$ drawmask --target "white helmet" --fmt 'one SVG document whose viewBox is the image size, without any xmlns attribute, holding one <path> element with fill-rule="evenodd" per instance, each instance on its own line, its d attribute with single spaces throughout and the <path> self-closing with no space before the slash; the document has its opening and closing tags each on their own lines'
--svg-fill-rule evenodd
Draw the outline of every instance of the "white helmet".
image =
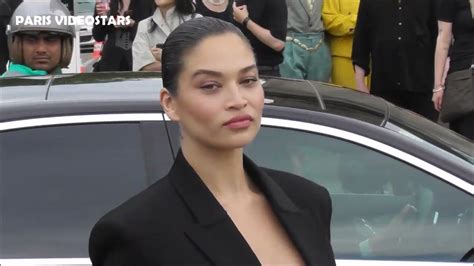
<svg viewBox="0 0 474 266">
<path fill-rule="evenodd" d="M 67 67 L 71 61 L 73 40 L 75 36 L 75 27 L 72 25 L 67 25 L 66 23 L 58 24 L 55 17 L 71 16 L 69 10 L 58 0 L 25 0 L 15 10 L 7 27 L 6 33 L 8 40 L 8 44 L 10 59 L 15 63 L 20 64 L 24 64 L 23 52 L 22 51 L 21 32 L 53 32 L 64 36 L 61 43 L 61 54 L 60 67 Z M 43 23 L 39 25 L 35 25 L 34 23 L 17 23 L 17 21 L 21 21 L 28 17 L 32 18 L 36 16 L 43 17 L 50 17 L 49 23 Z M 17 20 L 17 17 L 22 17 L 22 20 Z"/>
</svg>

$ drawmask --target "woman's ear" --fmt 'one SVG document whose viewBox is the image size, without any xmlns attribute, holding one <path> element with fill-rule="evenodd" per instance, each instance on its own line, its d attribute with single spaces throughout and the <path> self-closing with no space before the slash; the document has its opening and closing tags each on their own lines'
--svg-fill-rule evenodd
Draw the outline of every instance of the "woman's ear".
<svg viewBox="0 0 474 266">
<path fill-rule="evenodd" d="M 160 92 L 160 103 L 164 110 L 167 116 L 173 121 L 179 121 L 179 117 L 177 113 L 176 112 L 176 105 L 175 100 L 171 94 L 166 88 L 162 88 Z"/>
</svg>

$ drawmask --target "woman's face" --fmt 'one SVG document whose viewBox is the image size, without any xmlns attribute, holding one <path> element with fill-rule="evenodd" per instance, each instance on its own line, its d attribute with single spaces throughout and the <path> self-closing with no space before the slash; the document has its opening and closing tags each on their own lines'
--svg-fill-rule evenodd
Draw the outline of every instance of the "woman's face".
<svg viewBox="0 0 474 266">
<path fill-rule="evenodd" d="M 175 6 L 175 0 L 155 0 L 155 3 L 157 7 L 162 8 L 169 8 Z"/>
<path fill-rule="evenodd" d="M 183 58 L 183 67 L 179 79 L 177 93 L 172 100 L 175 112 L 175 120 L 179 121 L 184 142 L 189 141 L 212 148 L 223 149 L 241 148 L 253 140 L 259 130 L 264 100 L 264 94 L 262 86 L 258 78 L 258 72 L 252 50 L 240 37 L 232 33 L 227 33 L 206 38 Z"/>
</svg>

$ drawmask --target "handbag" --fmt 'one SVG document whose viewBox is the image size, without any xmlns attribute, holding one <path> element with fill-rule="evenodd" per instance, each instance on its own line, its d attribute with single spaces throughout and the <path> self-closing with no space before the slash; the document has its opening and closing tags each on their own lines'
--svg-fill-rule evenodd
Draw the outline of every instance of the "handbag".
<svg viewBox="0 0 474 266">
<path fill-rule="evenodd" d="M 455 120 L 469 113 L 474 112 L 474 69 L 469 68 L 467 69 L 458 71 L 448 74 L 446 81 L 446 89 L 443 96 L 440 114 L 441 121 L 448 122 Z"/>
</svg>

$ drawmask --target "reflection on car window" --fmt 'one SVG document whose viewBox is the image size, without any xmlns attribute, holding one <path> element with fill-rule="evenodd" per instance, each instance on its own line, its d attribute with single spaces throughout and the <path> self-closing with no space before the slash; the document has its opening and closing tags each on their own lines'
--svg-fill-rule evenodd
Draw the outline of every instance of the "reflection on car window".
<svg viewBox="0 0 474 266">
<path fill-rule="evenodd" d="M 471 196 L 410 165 L 391 157 L 368 148 L 347 141 L 313 133 L 284 129 L 263 127 L 253 144 L 247 148 L 246 153 L 258 163 L 263 166 L 294 173 L 307 178 L 326 187 L 329 191 L 333 200 L 332 235 L 332 242 L 337 258 L 358 259 L 368 259 L 460 261 L 472 246 L 473 207 Z"/>
<path fill-rule="evenodd" d="M 364 105 L 358 102 L 354 101 L 355 98 L 350 101 L 344 101 L 340 99 L 334 99 L 327 97 L 325 99 L 326 108 L 326 112 L 334 114 L 352 118 L 362 121 L 370 123 L 376 125 L 381 125 L 385 118 L 385 114 L 378 109 L 373 108 L 371 109 L 371 105 Z"/>
<path fill-rule="evenodd" d="M 351 118 L 377 125 L 383 124 L 386 118 L 386 104 L 384 100 L 380 98 L 346 88 L 338 88 L 331 85 L 317 84 L 319 90 L 323 97 L 326 109 L 326 112 Z"/>
<path fill-rule="evenodd" d="M 131 101 L 135 99 L 142 99 L 159 100 L 159 93 L 162 86 L 162 81 L 159 74 L 155 72 L 145 72 L 141 73 L 135 72 L 120 72 L 120 76 L 115 72 L 102 72 L 98 73 L 91 73 L 76 75 L 65 75 L 55 78 L 48 92 L 48 100 L 72 99 L 79 100 L 95 100 L 99 99 L 120 100 L 124 100 Z M 128 95 L 125 100 L 124 95 Z"/>
<path fill-rule="evenodd" d="M 88 257 L 87 244 L 90 231 L 93 225 L 102 215 L 146 187 L 146 178 L 139 124 L 93 124 L 40 128 L 28 129 L 0 133 L 1 152 L 0 157 L 1 164 L 0 209 L 1 224 L 0 231 L 1 241 L 0 258 L 41 258 Z"/>
<path fill-rule="evenodd" d="M 50 76 L 33 76 L 31 77 L 22 77 L 0 78 L 0 86 L 1 90 L 0 95 L 0 99 L 2 104 L 12 102 L 28 101 L 37 100 L 42 100 L 45 98 L 48 86 L 47 85 L 50 80 Z"/>
<path fill-rule="evenodd" d="M 410 134 L 413 138 L 417 138 L 421 141 L 428 142 L 441 149 L 445 150 L 458 157 L 474 165 L 474 144 L 473 142 L 442 126 L 432 122 L 412 112 L 390 104 L 390 120 L 385 126 L 389 129 L 397 132 Z"/>
</svg>

